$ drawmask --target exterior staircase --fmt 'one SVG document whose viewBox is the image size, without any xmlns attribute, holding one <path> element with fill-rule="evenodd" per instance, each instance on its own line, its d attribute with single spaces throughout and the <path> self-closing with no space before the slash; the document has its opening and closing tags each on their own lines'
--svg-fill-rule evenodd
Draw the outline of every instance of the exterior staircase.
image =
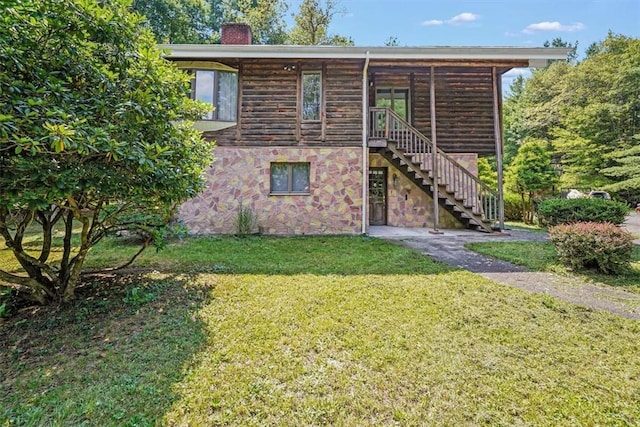
<svg viewBox="0 0 640 427">
<path fill-rule="evenodd" d="M 419 188 L 427 194 L 433 197 L 435 184 L 437 185 L 438 203 L 468 228 L 486 232 L 494 231 L 492 226 L 498 219 L 498 194 L 443 151 L 439 149 L 434 150 L 433 144 L 429 139 L 389 108 L 371 107 L 369 111 L 369 145 L 373 151 L 378 152 Z"/>
</svg>

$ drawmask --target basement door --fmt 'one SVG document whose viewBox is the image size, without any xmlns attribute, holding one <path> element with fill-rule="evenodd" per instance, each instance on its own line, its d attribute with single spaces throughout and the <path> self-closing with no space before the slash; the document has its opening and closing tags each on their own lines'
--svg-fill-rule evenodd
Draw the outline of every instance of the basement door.
<svg viewBox="0 0 640 427">
<path fill-rule="evenodd" d="M 387 168 L 374 167 L 369 169 L 369 225 L 386 225 L 387 221 Z"/>
</svg>

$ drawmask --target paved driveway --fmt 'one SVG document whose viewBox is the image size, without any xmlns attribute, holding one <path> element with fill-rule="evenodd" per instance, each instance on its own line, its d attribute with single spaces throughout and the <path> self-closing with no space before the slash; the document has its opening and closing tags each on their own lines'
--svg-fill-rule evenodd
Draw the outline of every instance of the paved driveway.
<svg viewBox="0 0 640 427">
<path fill-rule="evenodd" d="M 548 239 L 547 233 L 509 230 L 505 233 L 488 234 L 467 230 L 442 230 L 442 234 L 432 234 L 429 228 L 378 227 L 371 226 L 369 235 L 392 241 L 420 252 L 442 262 L 476 273 L 496 282 L 533 292 L 548 295 L 566 301 L 593 309 L 607 311 L 631 319 L 640 320 L 640 294 L 593 283 L 586 283 L 578 277 L 566 276 L 545 272 L 532 272 L 523 267 L 476 253 L 463 247 L 466 243 L 485 241 L 520 241 L 524 240 L 543 241 Z M 640 238 L 640 215 L 632 214 L 624 227 Z M 639 238 L 635 243 L 640 244 Z"/>
<path fill-rule="evenodd" d="M 628 217 L 623 226 L 625 228 L 637 238 L 634 241 L 635 244 L 640 245 L 640 213 L 632 212 Z"/>
</svg>

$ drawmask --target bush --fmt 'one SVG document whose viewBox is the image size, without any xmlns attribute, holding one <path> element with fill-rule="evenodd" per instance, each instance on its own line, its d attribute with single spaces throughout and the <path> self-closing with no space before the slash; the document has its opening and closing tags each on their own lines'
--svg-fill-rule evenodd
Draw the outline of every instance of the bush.
<svg viewBox="0 0 640 427">
<path fill-rule="evenodd" d="M 512 193 L 505 192 L 503 196 L 504 198 L 504 212 L 505 220 L 510 221 L 522 221 L 522 201 L 520 196 L 516 194 Z"/>
<path fill-rule="evenodd" d="M 611 223 L 579 222 L 568 224 L 563 224 L 550 228 L 549 233 L 559 258 L 564 265 L 574 269 L 589 268 L 595 268 L 606 274 L 620 274 L 629 268 L 633 246 L 631 234 Z"/>
<path fill-rule="evenodd" d="M 623 203 L 609 200 L 592 198 L 579 198 L 577 199 L 548 199 L 541 202 L 538 207 L 538 217 L 541 225 L 548 226 L 578 222 L 589 222 L 610 223 L 618 225 L 623 223 L 628 213 L 628 207 Z"/>
</svg>

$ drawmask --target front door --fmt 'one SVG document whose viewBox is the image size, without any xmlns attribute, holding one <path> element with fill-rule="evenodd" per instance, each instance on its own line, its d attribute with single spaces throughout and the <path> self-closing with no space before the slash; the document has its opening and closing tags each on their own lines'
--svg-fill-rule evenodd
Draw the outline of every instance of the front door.
<svg viewBox="0 0 640 427">
<path fill-rule="evenodd" d="M 369 173 L 369 221 L 370 225 L 386 225 L 387 221 L 387 184 L 387 168 L 370 168 Z"/>
<path fill-rule="evenodd" d="M 376 88 L 376 107 L 388 107 L 406 121 L 409 122 L 410 119 L 409 114 L 409 88 Z"/>
</svg>

